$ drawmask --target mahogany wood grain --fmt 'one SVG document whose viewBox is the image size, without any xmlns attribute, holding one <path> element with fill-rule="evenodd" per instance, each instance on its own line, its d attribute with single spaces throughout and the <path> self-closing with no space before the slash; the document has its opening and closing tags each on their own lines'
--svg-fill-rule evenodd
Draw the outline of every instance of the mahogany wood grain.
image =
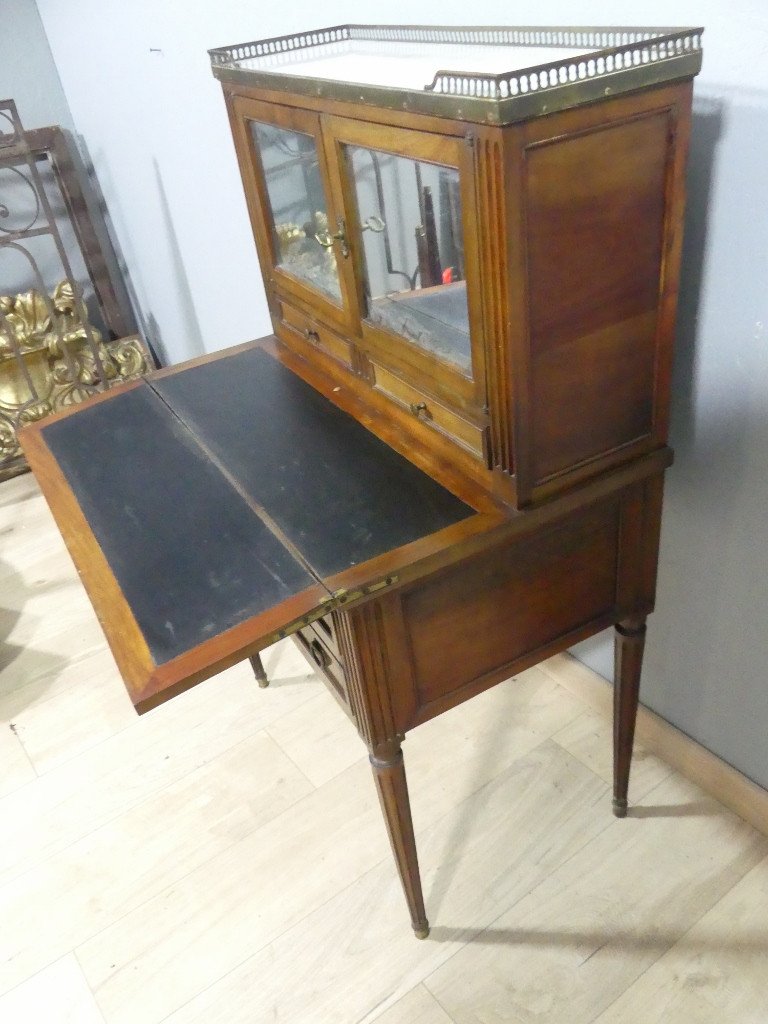
<svg viewBox="0 0 768 1024">
<path fill-rule="evenodd" d="M 615 500 L 578 514 L 515 544 L 504 545 L 410 589 L 402 594 L 403 612 L 410 643 L 419 709 L 502 665 L 508 665 L 531 650 L 610 613 L 614 607 L 618 543 L 619 506 Z"/>
<path fill-rule="evenodd" d="M 531 393 L 533 452 L 532 472 L 535 484 L 605 453 L 652 439 L 657 307 L 664 218 L 664 188 L 671 116 L 665 111 L 529 147 L 526 154 L 530 307 Z M 564 196 L 563 181 L 571 183 Z"/>
<path fill-rule="evenodd" d="M 521 235 L 509 243 L 524 253 L 528 294 L 525 336 L 517 336 L 514 362 L 523 372 L 515 381 L 517 440 L 517 488 L 519 504 L 551 496 L 557 489 L 621 463 L 666 441 L 670 355 L 673 339 L 670 309 L 675 309 L 684 188 L 682 172 L 686 157 L 691 95 L 690 82 L 651 89 L 607 103 L 537 119 L 519 127 L 523 159 L 522 177 L 513 183 L 526 205 Z"/>
</svg>

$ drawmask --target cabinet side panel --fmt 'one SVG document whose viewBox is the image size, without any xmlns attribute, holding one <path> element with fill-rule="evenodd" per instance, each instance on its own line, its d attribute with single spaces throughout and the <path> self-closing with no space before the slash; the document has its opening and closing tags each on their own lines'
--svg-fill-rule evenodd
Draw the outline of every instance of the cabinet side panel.
<svg viewBox="0 0 768 1024">
<path fill-rule="evenodd" d="M 581 512 L 565 524 L 505 546 L 467 562 L 403 595 L 402 603 L 420 716 L 429 705 L 489 674 L 494 673 L 555 640 L 609 615 L 615 606 L 619 513 L 619 506 L 615 500 Z"/>
<path fill-rule="evenodd" d="M 658 110 L 535 143 L 526 149 L 525 172 L 529 296 L 532 480 L 537 485 L 564 471 L 653 438 L 658 324 L 668 178 L 674 121 L 671 109 Z"/>
</svg>

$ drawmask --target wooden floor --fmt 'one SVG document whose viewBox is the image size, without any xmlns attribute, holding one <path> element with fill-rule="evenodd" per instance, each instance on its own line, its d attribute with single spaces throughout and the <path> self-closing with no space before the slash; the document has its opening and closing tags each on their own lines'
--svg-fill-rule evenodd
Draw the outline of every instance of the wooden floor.
<svg viewBox="0 0 768 1024">
<path fill-rule="evenodd" d="M 765 1024 L 768 1019 L 768 840 L 655 758 L 637 752 L 630 793 L 636 807 L 624 822 L 610 816 L 610 726 L 559 686 L 546 666 L 528 671 L 409 735 L 405 748 L 431 937 L 422 943 L 412 937 L 361 741 L 288 641 L 265 653 L 271 688 L 259 690 L 246 663 L 138 719 L 125 695 L 101 632 L 35 483 L 29 475 L 0 484 L 0 1020 L 4 1024 L 363 1024 L 651 1024 Z"/>
</svg>

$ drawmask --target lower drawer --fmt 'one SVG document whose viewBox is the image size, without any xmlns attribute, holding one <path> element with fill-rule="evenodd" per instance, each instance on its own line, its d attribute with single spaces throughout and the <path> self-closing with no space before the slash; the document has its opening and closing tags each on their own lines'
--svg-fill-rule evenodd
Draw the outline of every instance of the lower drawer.
<svg viewBox="0 0 768 1024">
<path fill-rule="evenodd" d="M 459 445 L 478 459 L 485 460 L 486 432 L 484 428 L 469 421 L 430 397 L 424 395 L 416 388 L 401 379 L 380 365 L 374 364 L 375 378 L 375 387 L 403 407 L 409 410 L 414 416 Z"/>
<path fill-rule="evenodd" d="M 311 626 L 306 626 L 293 635 L 293 639 L 307 659 L 318 672 L 328 685 L 330 690 L 348 714 L 353 717 L 343 665 L 337 659 Z"/>
</svg>

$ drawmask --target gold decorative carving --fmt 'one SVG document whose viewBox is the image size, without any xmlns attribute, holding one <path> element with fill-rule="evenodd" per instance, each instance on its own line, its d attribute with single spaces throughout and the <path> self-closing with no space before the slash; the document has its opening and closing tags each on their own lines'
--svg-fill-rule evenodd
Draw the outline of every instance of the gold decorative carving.
<svg viewBox="0 0 768 1024">
<path fill-rule="evenodd" d="M 302 226 L 296 223 L 287 221 L 276 224 L 275 229 L 279 254 L 279 262 L 285 269 L 327 293 L 335 296 L 339 296 L 338 270 L 335 252 L 332 247 L 334 238 L 339 237 L 330 235 L 327 215 L 322 211 L 315 211 L 309 222 Z"/>
<path fill-rule="evenodd" d="M 152 360 L 142 340 L 137 335 L 106 342 L 89 322 L 85 303 L 78 298 L 70 282 L 65 280 L 58 285 L 50 297 L 33 290 L 13 296 L 0 296 L 0 480 L 26 469 L 18 440 L 18 429 L 26 423 L 41 419 L 52 412 L 80 402 L 108 386 L 139 377 L 153 367 Z"/>
</svg>

